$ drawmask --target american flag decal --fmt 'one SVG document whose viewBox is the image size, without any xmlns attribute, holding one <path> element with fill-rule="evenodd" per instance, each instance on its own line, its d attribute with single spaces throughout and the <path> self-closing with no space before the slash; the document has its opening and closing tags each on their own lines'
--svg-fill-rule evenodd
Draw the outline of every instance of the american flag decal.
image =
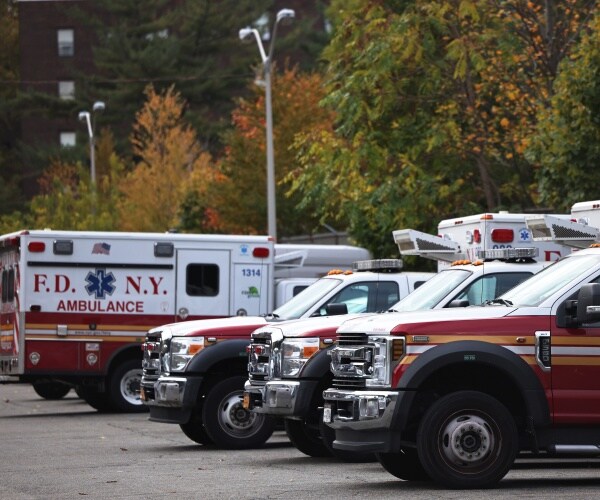
<svg viewBox="0 0 600 500">
<path fill-rule="evenodd" d="M 92 250 L 92 254 L 100 254 L 109 255 L 111 246 L 109 244 L 105 243 L 95 243 Z"/>
</svg>

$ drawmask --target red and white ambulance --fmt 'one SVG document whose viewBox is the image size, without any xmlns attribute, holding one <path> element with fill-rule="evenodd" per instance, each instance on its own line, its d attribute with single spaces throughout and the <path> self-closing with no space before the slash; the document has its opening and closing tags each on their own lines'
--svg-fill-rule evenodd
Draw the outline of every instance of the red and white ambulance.
<svg viewBox="0 0 600 500">
<path fill-rule="evenodd" d="M 11 381 L 32 382 L 38 394 L 48 398 L 60 398 L 72 387 L 76 387 L 78 394 L 94 407 L 103 410 L 138 411 L 144 408 L 139 399 L 142 353 L 140 347 L 147 330 L 157 325 L 188 319 L 216 318 L 237 315 L 263 315 L 272 311 L 277 286 L 291 281 L 294 286 L 286 287 L 287 294 L 306 287 L 330 268 L 325 246 L 319 246 L 277 245 L 267 236 L 194 235 L 163 233 L 137 233 L 30 230 L 0 236 L 0 376 Z M 368 251 L 355 247 L 330 247 L 340 265 L 347 265 L 357 258 L 368 256 Z"/>
</svg>

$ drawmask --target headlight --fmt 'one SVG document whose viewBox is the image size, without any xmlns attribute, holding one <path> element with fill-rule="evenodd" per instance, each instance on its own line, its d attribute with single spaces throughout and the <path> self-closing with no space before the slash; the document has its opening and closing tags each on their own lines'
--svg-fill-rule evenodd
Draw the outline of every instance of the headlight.
<svg viewBox="0 0 600 500">
<path fill-rule="evenodd" d="M 172 337 L 170 344 L 169 352 L 165 355 L 164 360 L 166 362 L 165 371 L 170 372 L 174 372 L 183 371 L 190 359 L 198 352 L 204 348 L 204 337 Z"/>
<path fill-rule="evenodd" d="M 367 387 L 385 387 L 390 386 L 393 369 L 404 354 L 404 337 L 378 337 L 374 336 L 369 339 L 369 344 L 372 349 L 372 356 L 371 377 L 365 379 L 365 383 Z"/>
<path fill-rule="evenodd" d="M 284 340 L 281 346 L 282 358 L 282 377 L 298 377 L 301 370 L 310 357 L 319 350 L 319 338 L 300 338 L 296 339 L 288 339 Z"/>
</svg>

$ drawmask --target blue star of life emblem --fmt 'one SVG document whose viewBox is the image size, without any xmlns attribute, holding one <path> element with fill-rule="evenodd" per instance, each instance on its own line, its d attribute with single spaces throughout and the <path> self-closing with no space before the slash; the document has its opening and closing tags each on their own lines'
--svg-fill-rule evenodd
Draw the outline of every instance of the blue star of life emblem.
<svg viewBox="0 0 600 500">
<path fill-rule="evenodd" d="M 110 295 L 114 292 L 115 288 L 113 285 L 115 278 L 112 272 L 107 273 L 104 269 L 96 269 L 95 274 L 93 272 L 89 272 L 85 279 L 88 284 L 85 288 L 89 295 L 95 295 L 95 299 L 104 299 L 106 294 Z"/>
<path fill-rule="evenodd" d="M 522 228 L 520 231 L 520 241 L 530 241 L 531 237 L 530 231 L 526 228 Z"/>
</svg>

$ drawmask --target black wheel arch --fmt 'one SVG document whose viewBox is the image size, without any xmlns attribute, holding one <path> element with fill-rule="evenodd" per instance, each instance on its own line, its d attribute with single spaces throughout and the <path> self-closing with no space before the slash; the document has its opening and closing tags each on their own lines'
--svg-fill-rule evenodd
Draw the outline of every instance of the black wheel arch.
<svg viewBox="0 0 600 500">
<path fill-rule="evenodd" d="M 320 350 L 309 359 L 304 366 L 300 375 L 301 378 L 312 379 L 322 379 L 330 374 L 330 364 L 331 360 L 329 354 L 331 347 Z"/>
<path fill-rule="evenodd" d="M 532 418 L 536 427 L 548 426 L 551 422 L 550 411 L 544 388 L 534 370 L 518 355 L 503 346 L 489 342 L 465 340 L 446 343 L 432 348 L 419 355 L 407 369 L 396 386 L 400 389 L 401 404 L 398 404 L 394 420 L 395 428 L 405 429 L 417 405 L 424 402 L 418 398 L 425 390 L 436 391 L 436 383 L 448 384 L 445 391 L 474 388 L 497 396 L 501 399 L 507 398 L 518 399 L 527 418 Z M 519 394 L 509 394 L 513 390 Z M 469 376 L 477 380 L 469 380 Z M 441 395 L 445 393 L 442 388 Z"/>
<path fill-rule="evenodd" d="M 247 367 L 248 359 L 248 355 L 246 349 L 250 342 L 250 339 L 231 339 L 208 346 L 194 356 L 189 363 L 184 373 L 192 373 L 201 374 L 211 372 L 214 366 L 226 363 L 232 363 L 237 369 L 238 365 Z"/>
</svg>

